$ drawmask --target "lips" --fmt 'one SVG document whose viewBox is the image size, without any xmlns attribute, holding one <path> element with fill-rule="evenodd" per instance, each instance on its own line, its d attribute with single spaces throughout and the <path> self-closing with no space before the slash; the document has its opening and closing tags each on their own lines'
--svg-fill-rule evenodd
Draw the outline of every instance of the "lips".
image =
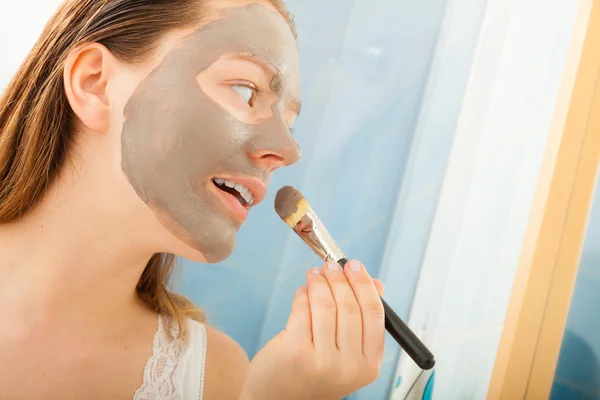
<svg viewBox="0 0 600 400">
<path fill-rule="evenodd" d="M 222 199 L 228 209 L 243 223 L 247 218 L 249 209 L 258 204 L 265 198 L 267 189 L 265 183 L 261 180 L 257 178 L 244 176 L 237 176 L 235 177 L 227 176 L 213 178 L 212 181 L 218 196 Z"/>
<path fill-rule="evenodd" d="M 221 178 L 212 179 L 213 183 L 221 190 L 226 192 L 232 195 L 238 199 L 243 206 L 248 207 L 252 206 L 254 202 L 254 196 L 250 190 L 245 186 L 239 183 L 232 182 Z"/>
</svg>

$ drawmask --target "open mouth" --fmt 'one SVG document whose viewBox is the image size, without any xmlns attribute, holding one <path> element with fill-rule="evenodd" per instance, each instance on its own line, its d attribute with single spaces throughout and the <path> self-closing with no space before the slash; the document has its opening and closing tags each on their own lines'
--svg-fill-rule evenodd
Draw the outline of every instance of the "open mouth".
<svg viewBox="0 0 600 400">
<path fill-rule="evenodd" d="M 230 194 L 236 198 L 244 207 L 250 207 L 254 202 L 254 197 L 248 188 L 243 185 L 229 181 L 219 178 L 215 178 L 211 180 L 217 188 L 225 192 Z"/>
</svg>

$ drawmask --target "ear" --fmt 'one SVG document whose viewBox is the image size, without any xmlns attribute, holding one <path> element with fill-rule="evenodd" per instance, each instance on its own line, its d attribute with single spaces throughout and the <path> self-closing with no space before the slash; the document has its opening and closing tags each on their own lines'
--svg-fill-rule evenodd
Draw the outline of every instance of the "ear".
<svg viewBox="0 0 600 400">
<path fill-rule="evenodd" d="M 66 94 L 71 107 L 83 125 L 92 131 L 101 132 L 107 132 L 109 125 L 110 108 L 107 93 L 107 86 L 115 60 L 106 47 L 97 43 L 89 43 L 79 48 L 68 57 L 65 64 L 63 75 Z"/>
</svg>

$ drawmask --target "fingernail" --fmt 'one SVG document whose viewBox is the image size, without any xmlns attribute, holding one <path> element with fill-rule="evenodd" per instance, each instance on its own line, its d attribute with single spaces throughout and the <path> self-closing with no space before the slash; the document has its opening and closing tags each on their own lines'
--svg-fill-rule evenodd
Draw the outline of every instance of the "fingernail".
<svg viewBox="0 0 600 400">
<path fill-rule="evenodd" d="M 321 275 L 321 269 L 318 267 L 314 267 L 311 269 L 311 273 L 317 275 Z"/>
<path fill-rule="evenodd" d="M 349 263 L 350 269 L 355 272 L 359 272 L 362 270 L 362 266 L 361 265 L 358 261 L 354 260 L 351 260 Z"/>
<path fill-rule="evenodd" d="M 327 268 L 331 271 L 341 271 L 341 268 L 339 264 L 333 261 L 328 261 L 327 264 Z"/>
</svg>

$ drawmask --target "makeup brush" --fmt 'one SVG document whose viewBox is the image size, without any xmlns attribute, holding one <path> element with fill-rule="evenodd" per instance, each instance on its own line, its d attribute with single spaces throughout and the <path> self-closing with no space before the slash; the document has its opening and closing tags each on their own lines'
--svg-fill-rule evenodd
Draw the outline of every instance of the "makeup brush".
<svg viewBox="0 0 600 400">
<path fill-rule="evenodd" d="M 278 191 L 275 200 L 275 210 L 281 218 L 319 257 L 325 261 L 333 261 L 339 263 L 343 268 L 348 261 L 345 256 L 331 236 L 306 199 L 299 191 L 290 186 L 285 186 Z M 435 364 L 434 356 L 429 350 L 382 298 L 381 298 L 385 312 L 385 327 L 388 332 L 422 370 L 431 370 Z"/>
</svg>

